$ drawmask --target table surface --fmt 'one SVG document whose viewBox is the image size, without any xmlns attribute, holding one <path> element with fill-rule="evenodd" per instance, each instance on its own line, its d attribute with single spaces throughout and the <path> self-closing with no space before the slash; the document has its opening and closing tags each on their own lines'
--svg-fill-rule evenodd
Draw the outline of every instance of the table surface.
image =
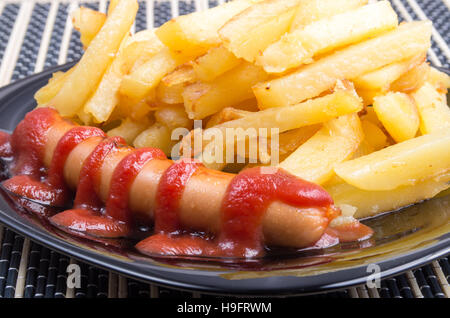
<svg viewBox="0 0 450 318">
<path fill-rule="evenodd" d="M 143 283 L 114 274 L 67 257 L 33 242 L 0 225 L 0 297 L 33 297 L 37 298 L 70 297 L 85 297 L 89 298 L 102 297 L 177 297 L 196 298 L 209 296 L 194 292 L 180 291 Z M 69 16 L 70 11 L 81 5 L 105 12 L 108 6 L 108 0 L 86 0 L 82 1 L 64 0 L 0 0 L 0 86 L 13 82 L 49 67 L 78 59 L 83 53 L 78 32 L 73 30 Z M 394 298 L 450 297 L 450 272 L 449 257 L 444 257 L 425 266 L 405 273 L 396 277 L 382 280 L 380 288 L 369 288 L 360 286 L 334 292 L 305 297 L 372 298 Z M 429 61 L 438 66 L 450 67 L 450 0 L 390 0 L 402 21 L 431 19 L 434 24 L 431 48 L 428 55 Z M 136 31 L 159 26 L 173 17 L 220 4 L 223 0 L 195 0 L 190 1 L 164 0 L 141 1 L 134 29 Z M 81 269 L 81 288 L 68 288 L 66 284 L 67 276 L 66 269 L 69 264 L 79 264 Z"/>
</svg>

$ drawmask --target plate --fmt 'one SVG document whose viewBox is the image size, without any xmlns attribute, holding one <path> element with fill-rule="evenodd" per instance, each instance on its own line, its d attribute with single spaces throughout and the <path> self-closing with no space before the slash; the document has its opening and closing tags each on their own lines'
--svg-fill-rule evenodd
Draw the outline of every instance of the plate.
<svg viewBox="0 0 450 318">
<path fill-rule="evenodd" d="M 315 250 L 309 249 L 277 252 L 272 257 L 258 261 L 228 264 L 212 261 L 203 261 L 178 258 L 154 259 L 142 256 L 130 249 L 119 249 L 113 246 L 108 246 L 73 237 L 58 231 L 46 223 L 17 208 L 7 195 L 3 194 L 0 198 L 0 222 L 15 231 L 49 248 L 91 264 L 135 279 L 168 287 L 209 293 L 229 295 L 261 295 L 272 296 L 295 295 L 328 291 L 363 284 L 369 281 L 375 284 L 377 278 L 389 277 L 422 265 L 450 253 L 450 195 L 444 196 L 420 203 L 398 211 L 362 221 L 375 230 L 374 238 L 369 241 L 336 246 L 323 250 Z M 53 72 L 69 69 L 74 63 L 52 68 L 4 87 L 0 89 L 0 128 L 12 131 L 26 113 L 36 106 L 33 97 L 34 93 L 47 82 Z"/>
</svg>

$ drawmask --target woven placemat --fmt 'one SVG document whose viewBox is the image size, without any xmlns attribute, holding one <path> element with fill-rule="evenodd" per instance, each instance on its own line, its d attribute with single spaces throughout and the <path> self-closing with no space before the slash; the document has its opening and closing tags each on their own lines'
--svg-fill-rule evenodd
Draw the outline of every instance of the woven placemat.
<svg viewBox="0 0 450 318">
<path fill-rule="evenodd" d="M 32 242 L 8 229 L 0 226 L 0 297 L 55 298 L 61 297 L 80 298 L 97 298 L 118 297 L 161 298 L 174 297 L 197 298 L 210 296 L 204 294 L 176 290 L 143 283 L 82 263 Z M 109 2 L 105 0 L 82 1 L 64 0 L 0 0 L 0 87 L 49 67 L 78 59 L 83 53 L 78 33 L 73 30 L 68 13 L 80 5 L 105 12 Z M 449 256 L 420 268 L 389 279 L 382 280 L 380 289 L 361 286 L 334 292 L 314 295 L 304 297 L 335 298 L 450 298 L 449 278 L 450 273 Z M 431 48 L 428 55 L 429 61 L 438 66 L 450 67 L 450 0 L 390 0 L 402 21 L 430 19 L 434 24 Z M 212 7 L 224 2 L 223 0 L 168 1 L 148 0 L 139 2 L 140 6 L 134 27 L 136 31 L 159 26 L 171 18 L 183 14 Z M 81 271 L 81 288 L 67 288 L 67 267 L 71 264 L 79 264 Z"/>
</svg>

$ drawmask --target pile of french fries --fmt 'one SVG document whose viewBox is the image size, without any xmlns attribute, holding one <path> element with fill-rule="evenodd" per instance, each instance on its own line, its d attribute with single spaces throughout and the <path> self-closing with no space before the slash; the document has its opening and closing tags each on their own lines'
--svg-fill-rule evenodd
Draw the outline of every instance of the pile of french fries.
<svg viewBox="0 0 450 318">
<path fill-rule="evenodd" d="M 81 6 L 73 15 L 73 25 L 80 33 L 85 52 L 80 61 L 69 71 L 55 73 L 47 85 L 38 91 L 35 96 L 38 106 L 53 106 L 63 115 L 83 124 L 101 127 L 110 135 L 120 135 L 136 147 L 159 147 L 169 155 L 181 139 L 171 138 L 175 128 L 184 128 L 193 133 L 193 120 L 202 120 L 201 134 L 229 128 L 278 128 L 280 167 L 306 180 L 323 185 L 330 193 L 338 205 L 357 207 L 355 216 L 360 218 L 399 208 L 434 196 L 450 187 L 450 110 L 445 96 L 450 85 L 449 77 L 426 63 L 432 28 L 430 21 L 400 23 L 388 0 L 368 4 L 366 0 L 235 0 L 211 9 L 174 18 L 156 29 L 130 34 L 138 7 L 136 0 L 112 0 L 106 15 Z M 220 162 L 205 162 L 211 168 L 238 171 L 250 163 L 226 165 Z M 235 147 L 236 139 L 225 140 L 224 147 Z M 271 165 L 258 156 L 256 164 Z"/>
</svg>

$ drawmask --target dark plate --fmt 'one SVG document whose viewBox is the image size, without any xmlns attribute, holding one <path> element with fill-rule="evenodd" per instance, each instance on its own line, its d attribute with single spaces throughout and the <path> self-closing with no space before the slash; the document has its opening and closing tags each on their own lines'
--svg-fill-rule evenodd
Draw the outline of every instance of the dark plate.
<svg viewBox="0 0 450 318">
<path fill-rule="evenodd" d="M 450 195 L 424 202 L 394 213 L 383 215 L 363 222 L 375 229 L 376 234 L 372 241 L 359 244 L 334 247 L 326 250 L 278 252 L 278 256 L 258 262 L 227 265 L 211 261 L 193 261 L 181 259 L 171 259 L 159 260 L 142 257 L 131 250 L 122 250 L 75 238 L 59 232 L 45 223 L 17 210 L 7 196 L 0 197 L 0 222 L 19 233 L 54 250 L 92 264 L 139 280 L 182 289 L 196 290 L 206 293 L 250 295 L 293 295 L 318 292 L 363 284 L 371 274 L 378 274 L 370 264 L 377 264 L 380 270 L 379 274 L 382 279 L 422 265 L 450 253 Z M 24 79 L 0 89 L 0 128 L 12 131 L 26 113 L 35 107 L 33 96 L 37 89 L 45 85 L 53 72 L 66 69 L 72 65 L 67 64 Z"/>
</svg>

